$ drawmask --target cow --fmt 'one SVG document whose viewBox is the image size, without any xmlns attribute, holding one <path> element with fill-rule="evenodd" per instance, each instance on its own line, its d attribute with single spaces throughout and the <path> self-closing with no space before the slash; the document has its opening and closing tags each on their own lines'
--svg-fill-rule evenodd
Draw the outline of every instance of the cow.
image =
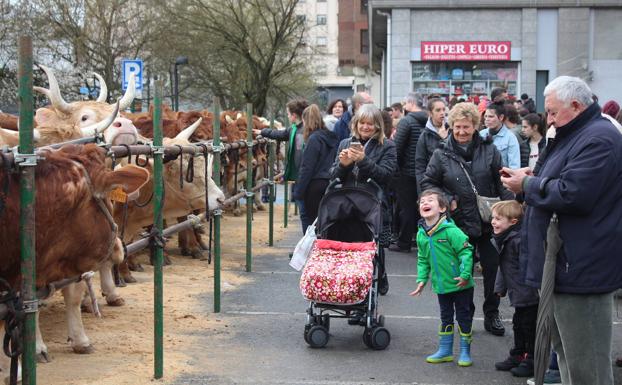
<svg viewBox="0 0 622 385">
<path fill-rule="evenodd" d="M 35 167 L 35 219 L 36 285 L 38 289 L 65 278 L 78 276 L 85 272 L 98 269 L 106 260 L 120 261 L 123 257 L 122 245 L 113 222 L 109 219 L 112 206 L 106 195 L 113 189 L 120 188 L 127 193 L 137 192 L 149 179 L 149 171 L 130 164 L 113 171 L 105 165 L 106 150 L 93 144 L 83 145 L 67 145 L 58 150 L 45 149 L 40 152 L 44 159 Z M 0 213 L 0 243 L 3 249 L 1 255 L 0 276 L 6 279 L 15 287 L 20 287 L 20 257 L 18 216 L 19 218 L 19 181 L 17 173 L 9 173 L 9 193 L 4 197 L 6 205 L 3 213 Z M 81 284 L 67 287 L 63 289 L 67 313 L 69 340 L 74 352 L 87 353 L 93 349 L 83 329 L 80 312 L 80 305 L 84 288 Z M 37 339 L 37 354 L 47 361 L 47 348 L 38 332 Z M 0 180 L 6 177 L 2 168 Z"/>
<path fill-rule="evenodd" d="M 180 177 L 180 163 L 184 157 L 186 168 L 188 164 L 188 154 L 165 164 L 163 172 L 163 176 L 166 195 L 163 208 L 163 219 L 170 219 L 179 218 L 194 210 L 206 210 L 205 192 L 206 181 L 208 187 L 209 209 L 217 209 L 224 201 L 224 195 L 211 178 L 211 168 L 208 163 L 208 176 L 204 175 L 205 160 L 203 156 L 194 157 L 194 165 L 195 171 L 193 181 L 184 183 L 182 188 L 179 183 Z M 119 203 L 115 203 L 114 215 L 116 223 L 124 223 L 123 217 L 128 217 L 123 226 L 124 242 L 129 243 L 140 233 L 144 227 L 153 223 L 153 204 L 150 200 L 153 190 L 153 181 L 151 180 L 141 190 L 139 195 L 134 202 L 128 202 L 127 207 Z M 190 145 L 189 138 L 200 124 L 201 118 L 192 125 L 181 132 L 174 138 L 164 138 L 163 144 L 167 146 L 180 145 Z M 134 281 L 124 265 L 120 270 L 125 280 L 130 282 Z M 147 169 L 152 169 L 152 160 L 146 165 Z M 149 204 L 142 205 L 142 203 L 150 201 Z"/>
<path fill-rule="evenodd" d="M 14 131 L 18 131 L 18 124 L 19 120 L 18 116 L 6 113 L 0 111 L 0 127 L 6 129 Z"/>
</svg>

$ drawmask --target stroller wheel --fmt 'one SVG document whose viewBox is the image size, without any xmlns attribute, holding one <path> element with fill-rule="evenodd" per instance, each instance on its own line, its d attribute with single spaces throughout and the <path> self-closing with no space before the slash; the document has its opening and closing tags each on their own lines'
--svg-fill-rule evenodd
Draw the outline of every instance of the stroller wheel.
<svg viewBox="0 0 622 385">
<path fill-rule="evenodd" d="M 306 342 L 313 348 L 319 348 L 323 347 L 327 344 L 329 337 L 328 331 L 325 327 L 316 325 L 311 327 L 306 335 Z"/>
<path fill-rule="evenodd" d="M 384 350 L 389 346 L 391 338 L 389 331 L 383 327 L 372 328 L 370 335 L 371 344 L 371 348 L 375 350 Z"/>
<path fill-rule="evenodd" d="M 305 342 L 309 343 L 308 337 L 309 331 L 311 327 L 311 325 L 305 325 L 304 332 L 304 338 Z"/>
</svg>

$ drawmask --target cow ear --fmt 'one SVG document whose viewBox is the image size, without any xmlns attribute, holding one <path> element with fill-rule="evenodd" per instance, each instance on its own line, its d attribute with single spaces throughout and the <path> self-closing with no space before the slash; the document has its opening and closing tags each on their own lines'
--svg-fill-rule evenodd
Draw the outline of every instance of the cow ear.
<svg viewBox="0 0 622 385">
<path fill-rule="evenodd" d="M 49 108 L 44 107 L 36 110 L 35 116 L 34 118 L 35 122 L 35 126 L 49 126 L 49 123 L 54 121 L 55 117 L 56 119 L 56 114 L 53 110 Z"/>
<path fill-rule="evenodd" d="M 148 170 L 134 165 L 127 165 L 113 171 L 111 176 L 108 178 L 107 189 L 111 190 L 117 187 L 121 187 L 123 191 L 129 194 L 138 190 L 148 182 L 150 178 L 150 174 Z"/>
</svg>

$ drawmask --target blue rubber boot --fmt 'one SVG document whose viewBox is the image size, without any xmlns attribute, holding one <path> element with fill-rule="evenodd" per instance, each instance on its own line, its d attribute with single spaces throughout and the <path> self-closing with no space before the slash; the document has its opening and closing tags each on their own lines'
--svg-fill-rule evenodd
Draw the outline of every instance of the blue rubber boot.
<svg viewBox="0 0 622 385">
<path fill-rule="evenodd" d="M 453 362 L 453 348 L 454 324 L 448 325 L 443 329 L 442 324 L 439 330 L 439 347 L 437 352 L 427 357 L 426 360 L 429 363 L 434 363 Z"/>
<path fill-rule="evenodd" d="M 469 333 L 463 333 L 459 326 L 458 327 L 460 335 L 460 354 L 458 362 L 458 365 L 462 367 L 467 367 L 472 365 L 472 362 L 470 352 L 471 345 L 472 339 L 472 331 Z"/>
</svg>

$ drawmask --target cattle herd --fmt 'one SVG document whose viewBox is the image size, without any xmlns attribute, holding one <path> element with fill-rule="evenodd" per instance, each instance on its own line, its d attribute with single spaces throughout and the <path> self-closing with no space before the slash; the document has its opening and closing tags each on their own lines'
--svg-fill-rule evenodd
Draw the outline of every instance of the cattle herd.
<svg viewBox="0 0 622 385">
<path fill-rule="evenodd" d="M 36 91 L 45 95 L 51 104 L 36 110 L 34 118 L 34 141 L 44 159 L 35 166 L 36 287 L 42 289 L 68 278 L 76 278 L 89 271 L 100 271 L 101 290 L 109 306 L 121 306 L 125 303 L 116 287 L 135 281 L 129 271 L 142 268 L 129 256 L 124 256 L 124 245 L 136 240 L 153 221 L 153 197 L 152 159 L 136 158 L 110 159 L 105 147 L 94 144 L 79 145 L 69 144 L 57 149 L 45 146 L 102 133 L 106 144 L 118 146 L 149 142 L 153 136 L 153 106 L 145 113 L 126 113 L 134 98 L 134 78 L 121 99 L 115 104 L 107 103 L 107 88 L 102 78 L 96 74 L 101 84 L 99 97 L 94 101 L 66 102 L 61 95 L 59 85 L 51 69 L 41 65 L 48 79 L 49 89 L 35 87 Z M 163 175 L 166 196 L 162 210 L 164 219 L 170 222 L 185 220 L 187 215 L 217 208 L 245 182 L 247 167 L 253 167 L 255 179 L 263 179 L 267 170 L 266 145 L 252 146 L 253 164 L 247 164 L 246 148 L 222 154 L 224 194 L 211 179 L 211 165 L 206 168 L 204 162 L 211 163 L 211 155 L 194 157 L 191 161 L 182 155 L 165 163 Z M 20 285 L 19 215 L 19 174 L 0 166 L 0 217 L 1 277 L 15 287 Z M 183 145 L 213 140 L 214 114 L 206 110 L 177 112 L 163 105 L 162 119 L 165 146 Z M 62 288 L 66 309 L 69 342 L 76 353 L 89 353 L 93 350 L 82 324 L 81 307 L 92 302 L 86 300 L 87 287 L 84 280 L 76 282 Z M 234 142 L 246 139 L 247 117 L 238 111 L 223 111 L 219 117 L 223 142 Z M 18 117 L 0 112 L 0 152 L 18 144 Z M 178 234 L 183 255 L 202 257 L 206 247 L 199 232 L 191 229 Z M 37 356 L 40 361 L 48 361 L 47 348 L 40 333 L 37 314 Z M 253 128 L 260 129 L 269 125 L 266 119 L 252 116 Z M 262 201 L 255 199 L 257 209 L 263 209 Z"/>
</svg>

